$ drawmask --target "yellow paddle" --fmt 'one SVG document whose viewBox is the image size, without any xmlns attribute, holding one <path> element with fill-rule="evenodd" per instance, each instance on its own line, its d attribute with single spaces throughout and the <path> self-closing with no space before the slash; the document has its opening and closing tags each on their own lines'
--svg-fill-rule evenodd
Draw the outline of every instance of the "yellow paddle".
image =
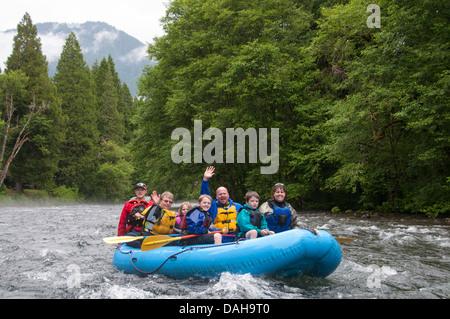
<svg viewBox="0 0 450 319">
<path fill-rule="evenodd" d="M 183 237 L 173 237 L 162 235 L 156 235 L 154 236 L 150 236 L 144 239 L 143 244 L 142 242 L 141 249 L 142 251 L 146 251 L 156 249 L 166 245 L 167 244 L 172 241 L 176 241 L 182 238 Z"/>
<path fill-rule="evenodd" d="M 116 244 L 130 242 L 140 239 L 144 238 L 144 236 L 117 236 L 113 237 L 109 237 L 103 238 L 103 241 L 108 244 Z"/>
</svg>

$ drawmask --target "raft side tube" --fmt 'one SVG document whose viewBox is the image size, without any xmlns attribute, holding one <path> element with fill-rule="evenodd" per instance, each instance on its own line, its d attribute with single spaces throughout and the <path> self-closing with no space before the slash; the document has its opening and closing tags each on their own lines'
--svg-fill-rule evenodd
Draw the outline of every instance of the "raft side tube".
<svg viewBox="0 0 450 319">
<path fill-rule="evenodd" d="M 322 230 L 316 235 L 306 229 L 294 229 L 285 232 L 260 238 L 219 245 L 203 245 L 182 247 L 178 246 L 165 246 L 154 250 L 143 252 L 139 249 L 131 248 L 125 244 L 116 250 L 112 263 L 119 269 L 129 273 L 157 273 L 179 278 L 197 277 L 210 278 L 217 277 L 224 272 L 235 274 L 247 274 L 256 275 L 275 274 L 283 276 L 297 276 L 303 274 L 307 274 L 312 276 L 325 277 L 332 273 L 338 266 L 341 260 L 341 253 L 340 246 L 330 234 Z"/>
</svg>

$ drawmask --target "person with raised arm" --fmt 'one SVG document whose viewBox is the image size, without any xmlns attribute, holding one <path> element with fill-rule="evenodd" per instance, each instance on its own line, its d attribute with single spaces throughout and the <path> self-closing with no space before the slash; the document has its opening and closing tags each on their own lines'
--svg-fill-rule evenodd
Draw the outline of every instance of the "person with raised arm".
<svg viewBox="0 0 450 319">
<path fill-rule="evenodd" d="M 211 218 L 213 221 L 213 226 L 217 228 L 222 229 L 226 227 L 229 233 L 234 234 L 236 228 L 237 218 L 237 213 L 242 206 L 242 205 L 233 201 L 229 196 L 228 189 L 222 186 L 216 189 L 216 200 L 213 200 L 209 211 Z M 205 194 L 211 196 L 209 188 L 209 181 L 214 175 L 215 168 L 213 166 L 209 166 L 205 170 L 201 186 L 201 195 Z"/>
</svg>

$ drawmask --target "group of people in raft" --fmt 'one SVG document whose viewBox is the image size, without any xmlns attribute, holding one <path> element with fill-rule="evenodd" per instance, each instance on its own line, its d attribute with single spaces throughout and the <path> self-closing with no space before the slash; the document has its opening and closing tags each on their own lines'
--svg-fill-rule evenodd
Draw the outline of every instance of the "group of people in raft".
<svg viewBox="0 0 450 319">
<path fill-rule="evenodd" d="M 272 190 L 273 198 L 262 204 L 258 210 L 259 200 L 259 195 L 253 191 L 246 192 L 246 202 L 243 206 L 229 198 L 229 193 L 225 187 L 219 187 L 216 192 L 216 200 L 212 200 L 209 190 L 209 179 L 213 177 L 215 168 L 211 166 L 206 168 L 201 185 L 201 193 L 196 207 L 191 207 L 190 202 L 184 202 L 180 205 L 178 214 L 170 209 L 175 198 L 171 192 L 165 192 L 159 195 L 154 190 L 151 195 L 151 200 L 146 200 L 147 187 L 143 182 L 135 185 L 135 196 L 125 204 L 121 214 L 118 229 L 118 236 L 144 236 L 178 234 L 182 236 L 191 235 L 196 235 L 180 241 L 173 241 L 168 245 L 181 245 L 218 244 L 222 243 L 222 236 L 218 231 L 227 234 L 235 235 L 235 239 L 242 238 L 251 239 L 288 230 L 297 226 L 297 212 L 286 200 L 287 191 L 285 185 L 280 183 L 275 184 Z M 130 246 L 140 248 L 143 239 L 127 243 Z"/>
</svg>

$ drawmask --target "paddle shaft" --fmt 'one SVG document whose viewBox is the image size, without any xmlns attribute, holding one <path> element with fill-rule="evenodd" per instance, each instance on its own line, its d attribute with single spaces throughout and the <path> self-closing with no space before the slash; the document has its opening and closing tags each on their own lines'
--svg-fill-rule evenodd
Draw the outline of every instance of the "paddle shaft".
<svg viewBox="0 0 450 319">
<path fill-rule="evenodd" d="M 151 236 L 114 236 L 112 237 L 107 237 L 103 238 L 103 241 L 107 244 L 115 245 L 116 244 L 131 242 L 136 240 L 148 238 L 146 237 L 153 237 Z M 233 237 L 236 235 L 224 235 L 222 236 L 229 237 Z M 171 234 L 167 236 L 180 236 L 177 234 Z"/>
<path fill-rule="evenodd" d="M 158 248 L 164 246 L 170 242 L 179 240 L 184 239 L 186 239 L 200 236 L 205 234 L 191 234 L 193 235 L 188 235 L 184 236 L 171 238 L 168 236 L 149 236 L 145 238 L 141 246 L 141 251 L 146 251 Z M 208 234 L 222 233 L 222 231 L 213 231 L 215 232 L 211 232 Z M 160 240 L 161 237 L 165 237 L 165 238 Z"/>
<path fill-rule="evenodd" d="M 114 237 L 109 237 L 103 238 L 103 241 L 108 244 L 115 244 L 131 242 L 136 240 L 143 239 L 150 237 L 154 237 L 152 236 L 118 236 Z M 162 240 L 165 242 L 168 242 L 176 240 L 190 238 L 195 237 L 200 235 L 186 235 L 188 236 L 179 237 L 175 237 Z M 336 241 L 340 243 L 346 243 L 351 242 L 355 240 L 354 238 L 336 237 L 335 236 Z M 236 235 L 222 235 L 224 236 L 229 237 L 233 237 Z M 213 233 L 219 233 L 220 231 L 216 232 L 210 232 Z M 151 246 L 151 243 L 147 244 Z"/>
</svg>

